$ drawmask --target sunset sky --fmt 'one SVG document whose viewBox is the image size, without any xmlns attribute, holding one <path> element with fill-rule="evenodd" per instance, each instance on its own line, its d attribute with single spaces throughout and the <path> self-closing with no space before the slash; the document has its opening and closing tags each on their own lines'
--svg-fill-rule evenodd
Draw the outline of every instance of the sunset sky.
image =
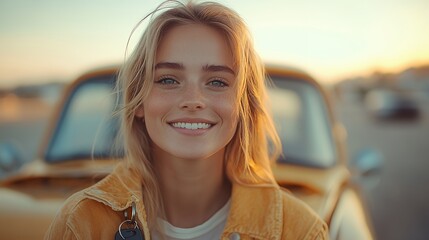
<svg viewBox="0 0 429 240">
<path fill-rule="evenodd" d="M 429 63 L 429 0 L 275 0 L 223 0 L 218 1 L 236 10 L 246 21 L 253 35 L 256 48 L 261 56 L 266 62 L 293 66 L 305 70 L 324 83 L 330 83 L 349 77 L 359 75 L 367 75 L 374 71 L 398 72 L 410 66 L 417 66 Z M 126 43 L 131 31 L 138 21 L 155 8 L 162 1 L 146 0 L 93 0 L 89 1 L 79 0 L 69 1 L 47 0 L 0 0 L 0 87 L 9 87 L 27 83 L 40 83 L 56 79 L 68 81 L 90 69 L 123 62 Z M 144 29 L 144 23 L 132 37 L 131 49 Z"/>
</svg>

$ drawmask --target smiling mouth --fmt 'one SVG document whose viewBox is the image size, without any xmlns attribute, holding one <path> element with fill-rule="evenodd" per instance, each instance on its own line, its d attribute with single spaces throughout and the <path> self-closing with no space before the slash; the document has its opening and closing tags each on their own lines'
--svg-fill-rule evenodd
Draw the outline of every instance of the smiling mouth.
<svg viewBox="0 0 429 240">
<path fill-rule="evenodd" d="M 172 122 L 174 123 L 170 123 L 170 125 L 176 128 L 186 129 L 193 130 L 204 129 L 208 129 L 213 126 L 213 124 L 205 123 L 195 123 L 177 122 Z"/>
</svg>

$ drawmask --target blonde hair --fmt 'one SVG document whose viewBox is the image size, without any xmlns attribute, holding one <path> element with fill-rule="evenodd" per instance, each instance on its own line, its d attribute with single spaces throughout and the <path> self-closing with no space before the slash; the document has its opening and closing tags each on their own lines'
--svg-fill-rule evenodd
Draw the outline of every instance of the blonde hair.
<svg viewBox="0 0 429 240">
<path fill-rule="evenodd" d="M 151 20 L 135 49 L 120 70 L 118 82 L 118 86 L 123 95 L 124 107 L 121 114 L 122 120 L 122 131 L 125 147 L 125 156 L 130 168 L 135 169 L 142 179 L 143 197 L 148 217 L 149 224 L 153 226 L 154 221 L 162 208 L 162 199 L 160 195 L 156 177 L 152 168 L 151 160 L 150 139 L 143 121 L 135 116 L 135 111 L 146 99 L 153 83 L 156 52 L 163 35 L 174 26 L 188 24 L 202 24 L 213 28 L 224 34 L 232 51 L 235 66 L 237 70 L 239 105 L 238 109 L 239 119 L 235 135 L 226 147 L 225 158 L 226 173 L 230 181 L 240 184 L 251 185 L 276 185 L 270 166 L 270 159 L 279 156 L 280 142 L 271 119 L 265 108 L 265 99 L 266 95 L 264 67 L 254 49 L 251 37 L 244 22 L 235 11 L 217 3 L 207 2 L 198 4 L 191 2 L 185 4 L 174 1 L 175 6 L 161 13 Z"/>
</svg>

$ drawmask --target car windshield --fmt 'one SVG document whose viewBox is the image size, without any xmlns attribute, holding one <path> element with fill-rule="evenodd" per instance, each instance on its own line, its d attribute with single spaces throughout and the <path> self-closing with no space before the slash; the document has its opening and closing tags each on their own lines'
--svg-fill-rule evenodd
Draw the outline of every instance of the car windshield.
<svg viewBox="0 0 429 240">
<path fill-rule="evenodd" d="M 63 108 L 60 119 L 45 154 L 45 159 L 49 162 L 58 162 L 67 160 L 91 158 L 103 158 L 118 154 L 113 149 L 118 130 L 118 118 L 113 116 L 114 109 L 116 105 L 116 97 L 113 92 L 114 87 L 115 77 L 110 75 L 87 80 L 77 86 L 71 94 Z"/>
<path fill-rule="evenodd" d="M 318 88 L 308 82 L 297 79 L 282 77 L 271 77 L 275 87 L 268 88 L 269 102 L 276 127 L 282 142 L 283 154 L 278 161 L 280 162 L 296 164 L 322 168 L 331 166 L 335 164 L 336 155 L 331 132 L 331 127 L 325 102 Z"/>
<path fill-rule="evenodd" d="M 57 162 L 80 159 L 93 159 L 117 156 L 121 151 L 114 151 L 115 141 L 118 132 L 119 122 L 117 117 L 112 117 L 116 104 L 117 97 L 114 93 L 115 76 L 107 75 L 84 81 L 78 85 L 71 94 L 63 108 L 60 119 L 45 153 L 45 159 L 49 162 Z M 269 88 L 270 103 L 275 123 L 281 139 L 283 148 L 283 156 L 277 161 L 315 167 L 329 167 L 335 163 L 335 155 L 325 103 L 318 89 L 314 86 L 306 82 L 282 77 L 271 77 L 276 86 Z"/>
</svg>

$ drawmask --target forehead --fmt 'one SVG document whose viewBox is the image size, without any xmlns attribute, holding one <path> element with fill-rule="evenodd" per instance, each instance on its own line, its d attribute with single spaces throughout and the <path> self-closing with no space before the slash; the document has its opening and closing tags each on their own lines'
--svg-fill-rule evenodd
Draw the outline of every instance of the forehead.
<svg viewBox="0 0 429 240">
<path fill-rule="evenodd" d="M 176 62 L 185 65 L 222 65 L 226 65 L 232 68 L 233 66 L 233 55 L 226 36 L 220 30 L 201 24 L 187 24 L 171 27 L 165 32 L 159 43 L 155 63 L 164 62 Z"/>
</svg>

